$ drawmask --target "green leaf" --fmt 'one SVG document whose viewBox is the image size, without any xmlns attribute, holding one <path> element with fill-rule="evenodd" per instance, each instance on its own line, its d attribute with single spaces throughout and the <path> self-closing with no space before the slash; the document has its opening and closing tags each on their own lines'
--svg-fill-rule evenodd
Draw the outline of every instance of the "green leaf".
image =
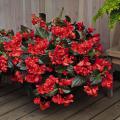
<svg viewBox="0 0 120 120">
<path fill-rule="evenodd" d="M 62 89 L 64 93 L 68 94 L 69 93 L 72 91 L 67 89 Z"/>
<path fill-rule="evenodd" d="M 35 96 L 39 96 L 39 94 L 36 88 L 35 90 L 34 88 L 33 93 Z"/>
<path fill-rule="evenodd" d="M 22 50 L 27 51 L 28 48 L 24 46 L 21 46 Z"/>
<path fill-rule="evenodd" d="M 8 61 L 8 68 L 13 68 L 14 67 L 13 63 L 9 60 Z"/>
<path fill-rule="evenodd" d="M 27 70 L 26 66 L 22 66 L 21 65 L 20 70 Z"/>
<path fill-rule="evenodd" d="M 65 16 L 66 20 L 69 22 L 71 22 L 71 18 L 69 16 Z"/>
<path fill-rule="evenodd" d="M 27 54 L 22 54 L 21 57 L 21 59 L 25 60 L 29 55 Z"/>
<path fill-rule="evenodd" d="M 58 92 L 58 88 L 55 88 L 53 91 L 45 95 L 50 97 L 53 96 Z"/>
<path fill-rule="evenodd" d="M 40 63 L 38 64 L 44 64 L 44 63 L 40 58 L 38 62 Z"/>
<path fill-rule="evenodd" d="M 0 55 L 4 54 L 2 53 L 4 52 L 0 51 Z"/>
<path fill-rule="evenodd" d="M 47 38 L 49 35 L 49 33 L 45 30 L 42 28 L 36 28 L 36 33 L 34 34 L 43 38 Z"/>
<path fill-rule="evenodd" d="M 94 70 L 93 73 L 94 75 L 98 75 L 100 73 L 99 70 Z"/>
<path fill-rule="evenodd" d="M 68 68 L 66 66 L 62 67 L 64 66 L 59 66 L 55 68 L 56 72 L 61 73 Z"/>
<path fill-rule="evenodd" d="M 100 74 L 98 74 L 98 75 L 93 77 L 92 75 L 90 78 L 91 84 L 93 85 L 97 85 L 97 84 L 101 83 L 102 79 Z"/>
<path fill-rule="evenodd" d="M 80 32 L 76 30 L 75 31 L 76 39 L 78 39 L 79 41 L 80 37 Z"/>
<path fill-rule="evenodd" d="M 27 32 L 31 29 L 23 25 L 21 25 L 21 31 L 23 32 Z"/>
<path fill-rule="evenodd" d="M 30 44 L 34 44 L 36 42 L 34 40 L 29 38 L 26 42 L 26 43 Z"/>
<path fill-rule="evenodd" d="M 71 66 L 70 64 L 67 68 L 68 73 L 72 75 L 74 75 L 74 72 L 72 64 Z"/>
<path fill-rule="evenodd" d="M 0 36 L 0 43 L 4 42 L 8 42 L 12 40 L 11 39 L 7 37 L 4 37 Z"/>
<path fill-rule="evenodd" d="M 26 66 L 22 63 L 19 63 L 15 66 L 19 67 L 20 70 L 27 70 Z"/>
<path fill-rule="evenodd" d="M 80 76 L 76 76 L 73 81 L 71 87 L 75 87 L 80 86 L 85 83 L 85 78 Z"/>
<path fill-rule="evenodd" d="M 58 44 L 62 41 L 61 40 L 58 36 L 55 41 L 56 44 Z"/>
<path fill-rule="evenodd" d="M 46 21 L 46 14 L 44 13 L 39 13 L 39 17 L 44 21 Z"/>
<path fill-rule="evenodd" d="M 91 58 L 92 57 L 95 55 L 95 49 L 93 49 L 89 51 L 88 54 Z"/>
<path fill-rule="evenodd" d="M 47 26 L 51 26 L 52 24 L 52 22 L 48 22 L 47 24 L 46 22 Z"/>
<path fill-rule="evenodd" d="M 49 32 L 48 39 L 49 43 L 51 41 L 53 36 L 52 37 L 52 32 Z"/>
<path fill-rule="evenodd" d="M 40 60 L 45 62 L 43 63 L 47 65 L 51 62 L 49 56 L 47 54 L 45 55 L 40 56 Z"/>
</svg>

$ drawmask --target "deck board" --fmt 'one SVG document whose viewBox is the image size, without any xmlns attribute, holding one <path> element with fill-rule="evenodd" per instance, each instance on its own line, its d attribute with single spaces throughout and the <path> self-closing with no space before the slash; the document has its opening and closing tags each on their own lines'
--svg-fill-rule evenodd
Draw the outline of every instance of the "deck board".
<svg viewBox="0 0 120 120">
<path fill-rule="evenodd" d="M 115 120 L 120 120 L 120 115 L 118 116 L 117 117 Z"/>
<path fill-rule="evenodd" d="M 17 91 L 14 91 L 4 96 L 1 96 L 0 99 L 0 106 L 2 106 L 2 105 L 7 103 L 8 102 L 12 101 L 22 96 L 23 95 L 24 95 L 23 91 L 19 90 L 15 90 Z"/>
<path fill-rule="evenodd" d="M 6 86 L 1 86 L 0 89 L 0 97 L 3 96 L 4 96 L 13 92 L 16 90 L 17 90 L 21 87 L 10 85 L 4 85 Z"/>
<path fill-rule="evenodd" d="M 49 109 L 45 111 L 41 111 L 39 107 L 37 110 L 35 110 L 32 112 L 19 119 L 20 120 L 34 120 L 32 119 L 37 120 L 41 120 L 41 119 L 49 116 L 55 113 L 57 112 L 55 111 L 58 111 L 64 108 L 60 106 L 55 107 L 57 106 L 55 105 L 53 106 Z"/>
<path fill-rule="evenodd" d="M 0 117 L 0 120 L 15 120 L 20 118 L 28 114 L 29 113 L 30 113 L 38 108 L 38 107 L 34 105 L 34 104 L 30 102 L 30 104 L 28 101 L 28 103 L 18 108 L 13 110 L 6 114 Z"/>
<path fill-rule="evenodd" d="M 120 114 L 120 100 L 119 100 L 114 103 L 107 109 L 100 114 L 95 117 L 92 119 L 90 120 L 114 120 L 116 117 L 117 116 Z M 120 96 L 119 95 L 119 97 L 120 97 Z"/>
<path fill-rule="evenodd" d="M 86 98 L 85 96 L 83 100 L 81 97 L 79 102 L 76 102 L 70 106 L 66 108 L 62 108 L 64 109 L 58 111 L 54 114 L 51 115 L 47 117 L 42 119 L 43 120 L 63 120 L 71 115 L 74 115 L 77 111 L 81 111 L 88 107 L 89 105 L 94 104 L 94 102 L 98 101 L 104 97 L 101 95 L 95 98 L 86 96 Z"/>
<path fill-rule="evenodd" d="M 97 97 L 90 97 L 86 95 L 80 96 L 79 100 L 74 103 L 68 107 L 65 108 L 62 106 L 53 105 L 51 108 L 45 111 L 40 111 L 39 107 L 35 105 L 31 102 L 30 98 L 25 95 L 23 89 L 15 88 L 8 86 L 10 87 L 1 87 L 0 90 L 0 120 L 80 120 L 78 119 L 85 120 L 112 120 L 117 119 L 115 120 L 120 120 L 120 87 L 118 87 L 120 85 L 120 81 L 118 85 L 118 82 L 115 86 L 117 85 L 117 88 L 114 92 L 114 96 L 111 98 L 109 98 L 101 94 Z"/>
<path fill-rule="evenodd" d="M 90 119 L 95 116 L 97 117 L 98 114 L 106 109 L 113 104 L 120 100 L 120 89 L 115 92 L 114 93 L 114 97 L 111 98 L 105 97 L 104 98 L 100 100 L 88 107 L 89 108 L 84 109 L 84 111 L 78 111 L 78 113 L 73 116 L 72 115 L 67 118 L 66 120 L 78 120 L 80 118 L 84 118 L 81 120 L 86 120 Z"/>
<path fill-rule="evenodd" d="M 28 103 L 29 102 L 28 98 L 25 97 L 27 96 L 21 96 L 21 97 L 9 102 L 10 103 L 3 104 L 5 105 L 0 106 L 0 116 L 2 116 L 7 113 L 8 113 L 13 110 L 20 107 L 21 106 L 22 106 Z"/>
</svg>

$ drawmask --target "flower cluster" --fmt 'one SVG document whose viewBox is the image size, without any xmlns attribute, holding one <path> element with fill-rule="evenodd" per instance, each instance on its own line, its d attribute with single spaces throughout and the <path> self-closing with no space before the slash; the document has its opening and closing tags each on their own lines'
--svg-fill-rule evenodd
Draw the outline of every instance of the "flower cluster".
<svg viewBox="0 0 120 120">
<path fill-rule="evenodd" d="M 39 59 L 34 57 L 35 58 L 27 57 L 25 60 L 25 62 L 28 73 L 38 75 L 44 74 L 46 70 L 46 66 L 44 65 L 39 65 L 38 62 Z"/>
<path fill-rule="evenodd" d="M 68 52 L 69 52 L 69 49 L 67 48 L 65 48 L 59 45 L 57 45 L 54 50 L 55 51 L 49 52 L 49 56 L 52 62 L 52 64 L 59 65 L 67 66 L 72 63 L 73 63 L 73 56 L 70 56 Z"/>
<path fill-rule="evenodd" d="M 60 37 L 61 39 L 66 38 L 76 39 L 75 38 L 75 33 L 73 32 L 74 30 L 74 26 L 70 23 L 66 21 L 64 21 L 66 25 L 61 27 L 62 26 L 55 26 L 57 25 L 52 26 L 51 31 L 54 35 Z"/>
<path fill-rule="evenodd" d="M 113 87 L 113 79 L 112 75 L 108 72 L 107 73 L 106 71 L 105 76 L 102 81 L 102 87 L 104 87 L 110 89 Z"/>
<path fill-rule="evenodd" d="M 88 53 L 93 47 L 97 42 L 98 44 L 99 38 L 100 37 L 95 37 L 91 38 L 88 40 L 86 40 L 82 43 L 74 42 L 73 41 L 71 47 L 73 51 L 78 53 L 82 55 L 88 54 Z"/>
<path fill-rule="evenodd" d="M 42 39 L 38 37 L 38 38 L 35 39 L 35 43 L 34 44 L 30 43 L 32 44 L 28 44 L 28 52 L 34 55 L 36 55 L 40 54 L 40 55 L 44 54 L 46 49 L 47 49 L 49 42 L 48 44 L 48 40 L 44 39 Z"/>
<path fill-rule="evenodd" d="M 0 74 L 2 72 L 6 72 L 7 70 L 7 66 L 8 68 L 7 63 L 7 58 L 5 58 L 2 54 L 0 57 Z"/>
<path fill-rule="evenodd" d="M 85 59 L 81 61 L 75 66 L 74 67 L 75 72 L 80 75 L 85 76 L 90 75 L 88 74 L 92 73 L 93 69 L 92 65 L 90 64 L 92 63 L 90 63 L 88 58 L 83 58 Z"/>
<path fill-rule="evenodd" d="M 58 104 L 61 105 L 59 104 L 64 104 L 64 106 L 68 106 L 70 103 L 74 102 L 73 98 L 74 98 L 73 94 L 70 94 L 64 97 L 63 97 L 59 94 L 58 94 L 54 96 L 53 95 L 52 100 L 53 102 Z"/>
<path fill-rule="evenodd" d="M 32 17 L 32 23 L 35 27 L 34 31 L 26 27 L 22 27 L 21 31 L 12 36 L 6 41 L 3 42 L 3 48 L 7 58 L 2 55 L 0 57 L 0 72 L 6 72 L 8 67 L 14 69 L 14 73 L 13 80 L 17 82 L 29 84 L 33 89 L 34 97 L 35 95 L 34 102 L 35 104 L 39 105 L 42 110 L 44 110 L 50 107 L 51 103 L 67 106 L 75 101 L 75 93 L 79 93 L 73 90 L 80 90 L 76 88 L 81 87 L 86 94 L 93 96 L 97 96 L 100 86 L 111 89 L 113 84 L 112 78 L 113 80 L 111 73 L 110 75 L 111 66 L 110 62 L 106 59 L 103 56 L 102 46 L 100 42 L 100 38 L 99 34 L 94 34 L 94 29 L 85 27 L 84 22 L 78 22 L 72 23 L 70 17 L 67 15 L 65 19 L 57 18 L 53 19 L 52 22 L 47 23 L 43 17 L 38 17 L 34 15 Z"/>
<path fill-rule="evenodd" d="M 4 48 L 6 52 L 6 54 L 7 52 L 9 56 L 14 57 L 20 57 L 22 55 L 23 51 L 20 46 L 21 46 L 22 39 L 22 35 L 19 33 L 16 34 L 16 35 L 12 37 L 12 40 L 8 42 L 4 42 Z"/>
<path fill-rule="evenodd" d="M 45 83 L 39 86 L 37 86 L 37 90 L 39 94 L 48 94 L 54 90 L 56 82 L 57 84 L 58 82 L 58 78 L 55 78 L 55 77 L 51 75 L 51 76 L 48 77 L 50 78 L 47 78 Z"/>
</svg>

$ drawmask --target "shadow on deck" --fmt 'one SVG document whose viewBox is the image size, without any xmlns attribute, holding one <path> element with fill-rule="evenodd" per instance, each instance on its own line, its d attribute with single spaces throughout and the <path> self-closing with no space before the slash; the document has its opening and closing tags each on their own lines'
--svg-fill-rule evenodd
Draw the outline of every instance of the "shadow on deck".
<svg viewBox="0 0 120 120">
<path fill-rule="evenodd" d="M 120 120 L 120 83 L 118 82 L 116 82 L 117 86 L 114 91 L 114 96 L 111 98 L 106 97 L 102 94 L 95 98 L 87 96 L 85 96 L 79 99 L 80 100 L 74 103 L 70 106 L 65 108 L 61 106 L 53 106 L 48 110 L 44 111 L 40 111 L 38 107 L 39 106 L 34 105 L 30 100 L 24 93 L 22 89 L 23 88 L 17 88 L 9 86 L 1 87 L 0 90 L 0 120 Z"/>
</svg>

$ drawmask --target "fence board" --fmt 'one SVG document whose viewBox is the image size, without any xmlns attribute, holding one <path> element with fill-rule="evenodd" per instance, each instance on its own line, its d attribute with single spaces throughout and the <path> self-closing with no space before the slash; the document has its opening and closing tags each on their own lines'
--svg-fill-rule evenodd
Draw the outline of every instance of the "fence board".
<svg viewBox="0 0 120 120">
<path fill-rule="evenodd" d="M 18 30 L 20 25 L 23 24 L 28 26 L 31 27 L 31 14 L 33 13 L 46 12 L 48 16 L 46 20 L 50 20 L 54 17 L 58 15 L 62 7 L 66 8 L 65 9 L 64 11 L 64 15 L 66 14 L 71 16 L 73 21 L 78 20 L 84 21 L 86 25 L 92 26 L 92 18 L 95 14 L 99 7 L 103 4 L 104 0 L 0 0 L 0 28 L 8 28 L 6 29 L 12 28 L 16 31 Z M 95 27 L 98 33 L 99 31 L 101 35 L 102 42 L 105 48 L 109 48 L 110 32 L 107 25 L 107 18 L 106 16 L 102 19 L 98 20 L 95 26 Z"/>
</svg>

